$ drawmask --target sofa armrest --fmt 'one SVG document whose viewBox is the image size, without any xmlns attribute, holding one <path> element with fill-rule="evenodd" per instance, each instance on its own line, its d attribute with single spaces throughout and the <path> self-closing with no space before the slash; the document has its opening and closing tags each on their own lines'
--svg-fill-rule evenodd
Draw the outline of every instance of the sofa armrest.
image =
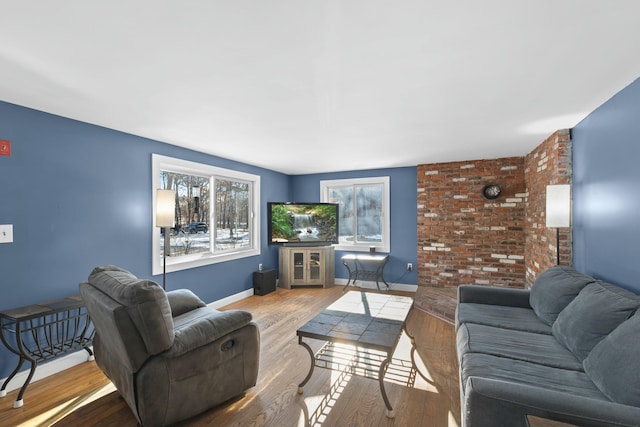
<svg viewBox="0 0 640 427">
<path fill-rule="evenodd" d="M 167 297 L 172 311 L 172 317 L 176 317 L 189 311 L 205 306 L 206 304 L 190 290 L 186 289 L 179 289 L 172 291 L 166 292 Z"/>
<path fill-rule="evenodd" d="M 174 319 L 174 328 L 175 338 L 172 346 L 164 356 L 172 358 L 179 356 L 197 348 L 215 341 L 224 336 L 249 324 L 252 319 L 251 313 L 241 310 L 236 310 L 220 311 L 207 307 L 202 307 L 188 312 Z"/>
<path fill-rule="evenodd" d="M 531 308 L 529 301 L 530 290 L 526 289 L 520 289 L 496 287 L 473 285 L 460 285 L 458 288 L 458 303 L 472 303 L 496 305 L 516 307 Z"/>
<path fill-rule="evenodd" d="M 567 393 L 515 383 L 479 377 L 470 377 L 466 383 L 463 407 L 463 413 L 466 418 L 465 427 L 487 427 L 495 425 L 495 420 L 501 420 L 501 425 L 528 427 L 526 416 L 530 415 L 582 426 L 605 426 L 627 427 L 636 426 L 640 417 L 640 408 L 592 398 L 578 396 Z"/>
</svg>

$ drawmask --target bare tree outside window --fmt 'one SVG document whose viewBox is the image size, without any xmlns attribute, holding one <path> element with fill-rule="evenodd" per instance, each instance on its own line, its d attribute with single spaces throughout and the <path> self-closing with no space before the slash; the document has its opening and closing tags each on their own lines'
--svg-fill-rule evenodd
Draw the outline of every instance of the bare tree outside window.
<svg viewBox="0 0 640 427">
<path fill-rule="evenodd" d="M 160 171 L 161 189 L 169 189 L 174 191 L 176 195 L 175 225 L 171 232 L 171 246 L 169 256 L 177 256 L 210 252 L 210 235 L 209 231 L 210 203 L 210 179 L 206 177 Z M 161 250 L 164 250 L 164 240 L 161 239 Z"/>
<path fill-rule="evenodd" d="M 321 181 L 321 197 L 324 202 L 338 203 L 340 207 L 339 211 L 340 217 L 339 230 L 340 234 L 338 246 L 342 249 L 368 250 L 370 246 L 375 246 L 384 251 L 389 251 L 389 178 L 384 176 L 376 178 L 364 178 Z"/>
<path fill-rule="evenodd" d="M 158 155 L 154 154 L 152 158 L 153 168 L 152 184 L 154 189 L 169 189 L 175 191 L 175 225 L 171 230 L 169 255 L 166 257 L 167 271 L 175 271 L 193 267 L 256 255 L 260 253 L 259 234 L 259 224 L 260 176 Z M 162 256 L 164 249 L 163 228 L 153 227 L 153 268 L 154 274 L 162 273 L 162 264 L 166 259 Z"/>
<path fill-rule="evenodd" d="M 248 227 L 250 223 L 249 219 L 250 207 L 249 200 L 250 202 L 249 184 L 237 181 L 224 179 L 215 179 L 216 199 L 214 210 L 216 228 L 215 239 L 215 249 L 220 250 L 224 250 L 248 247 L 251 243 L 250 235 Z"/>
</svg>

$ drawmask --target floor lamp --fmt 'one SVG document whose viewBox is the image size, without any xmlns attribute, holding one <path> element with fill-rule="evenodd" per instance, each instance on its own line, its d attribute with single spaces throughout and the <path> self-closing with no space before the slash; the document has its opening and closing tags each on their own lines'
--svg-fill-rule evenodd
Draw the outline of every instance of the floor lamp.
<svg viewBox="0 0 640 427">
<path fill-rule="evenodd" d="M 556 264 L 560 265 L 560 238 L 559 227 L 570 227 L 571 211 L 571 207 L 570 184 L 560 184 L 558 185 L 548 185 L 546 188 L 546 227 L 556 227 L 556 247 L 557 253 Z"/>
<path fill-rule="evenodd" d="M 163 289 L 166 290 L 166 257 L 170 255 L 170 239 L 171 229 L 175 224 L 175 192 L 172 190 L 168 190 L 158 189 L 156 195 L 156 227 L 160 227 L 164 229 L 163 271 Z"/>
</svg>

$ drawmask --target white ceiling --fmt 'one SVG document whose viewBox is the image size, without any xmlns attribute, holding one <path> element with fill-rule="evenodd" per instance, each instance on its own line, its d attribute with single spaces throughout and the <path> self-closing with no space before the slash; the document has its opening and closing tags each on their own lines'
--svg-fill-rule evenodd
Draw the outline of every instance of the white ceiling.
<svg viewBox="0 0 640 427">
<path fill-rule="evenodd" d="M 0 0 L 0 100 L 131 133 L 289 174 L 297 174 L 419 165 L 426 163 L 525 155 L 556 129 L 571 127 L 640 75 L 640 0 L 237 0 L 150 0 L 70 1 Z"/>
</svg>

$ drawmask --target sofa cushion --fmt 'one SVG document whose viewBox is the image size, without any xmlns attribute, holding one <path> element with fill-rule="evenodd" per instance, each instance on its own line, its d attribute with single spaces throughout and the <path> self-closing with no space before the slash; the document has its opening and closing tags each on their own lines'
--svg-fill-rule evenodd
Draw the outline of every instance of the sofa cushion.
<svg viewBox="0 0 640 427">
<path fill-rule="evenodd" d="M 202 300 L 191 291 L 187 289 L 178 289 L 176 290 L 165 292 L 172 311 L 172 316 L 175 317 L 188 312 L 197 308 L 205 307 L 206 305 Z"/>
<path fill-rule="evenodd" d="M 584 369 L 598 388 L 609 398 L 618 403 L 640 407 L 640 312 L 630 319 L 624 322 L 595 346 L 588 356 L 584 361 Z"/>
<path fill-rule="evenodd" d="M 559 314 L 578 294 L 587 284 L 595 281 L 595 279 L 589 276 L 580 273 L 568 266 L 553 266 L 542 273 L 537 277 L 531 289 L 530 298 L 530 305 L 541 320 L 550 326 L 554 323 Z"/>
<path fill-rule="evenodd" d="M 586 286 L 578 295 L 559 315 L 552 328 L 553 335 L 572 352 L 581 362 L 585 359 L 594 346 L 634 313 L 640 304 L 640 297 L 619 287 L 601 281 L 597 281 Z"/>
<path fill-rule="evenodd" d="M 172 345 L 174 339 L 173 322 L 171 308 L 164 290 L 153 281 L 139 279 L 127 270 L 114 266 L 109 265 L 95 268 L 89 276 L 88 282 L 95 287 L 126 308 L 126 310 L 144 343 L 149 354 L 154 355 L 166 350 Z"/>
<path fill-rule="evenodd" d="M 243 310 L 235 310 L 219 311 L 209 307 L 201 307 L 179 316 L 174 319 L 175 331 L 175 337 L 174 344 L 170 350 L 165 354 L 165 357 L 175 357 L 193 350 L 195 348 L 209 343 L 219 339 L 226 335 L 247 325 L 252 321 L 252 314 Z"/>
<path fill-rule="evenodd" d="M 512 330 L 468 323 L 460 325 L 457 334 L 457 353 L 460 360 L 466 353 L 479 353 L 488 354 L 507 359 L 520 360 L 536 364 L 563 369 L 581 371 L 583 370 L 582 362 L 577 360 L 571 352 L 561 344 L 551 335 Z"/>
<path fill-rule="evenodd" d="M 460 366 L 461 384 L 464 389 L 468 378 L 476 376 L 501 381 L 505 383 L 514 383 L 532 386 L 547 390 L 551 390 L 570 393 L 571 395 L 587 397 L 602 400 L 607 400 L 603 394 L 593 383 L 584 372 L 580 371 L 563 369 L 492 355 L 477 353 L 464 354 Z"/>
<path fill-rule="evenodd" d="M 530 308 L 514 307 L 496 305 L 469 303 L 460 303 L 457 308 L 456 315 L 456 325 L 467 323 L 472 323 L 523 331 L 541 333 L 551 335 L 551 326 L 542 322 Z"/>
</svg>

